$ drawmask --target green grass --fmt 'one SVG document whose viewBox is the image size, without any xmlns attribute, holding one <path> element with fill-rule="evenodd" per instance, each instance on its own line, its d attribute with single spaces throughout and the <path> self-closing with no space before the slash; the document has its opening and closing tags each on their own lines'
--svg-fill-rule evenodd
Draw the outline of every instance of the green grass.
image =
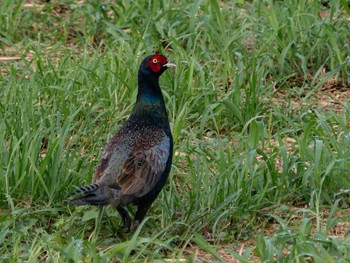
<svg viewBox="0 0 350 263">
<path fill-rule="evenodd" d="M 19 60 L 0 62 L 0 209 L 0 262 L 38 261 L 59 262 L 106 262 L 117 259 L 123 262 L 161 262 L 167 259 L 175 262 L 185 258 L 189 262 L 226 261 L 228 255 L 242 262 L 345 262 L 350 260 L 349 218 L 350 160 L 350 104 L 348 99 L 340 100 L 342 111 L 337 110 L 330 104 L 325 108 L 322 103 L 327 100 L 337 101 L 342 95 L 341 87 L 350 87 L 350 13 L 347 1 L 199 1 L 112 1 L 98 2 L 56 1 L 29 6 L 23 1 L 3 0 L 0 5 L 0 53 L 2 57 L 19 56 Z M 112 208 L 99 209 L 92 207 L 66 207 L 62 199 L 77 186 L 88 184 L 106 143 L 129 115 L 136 97 L 137 71 L 143 56 L 160 51 L 179 65 L 176 71 L 167 71 L 161 80 L 175 142 L 175 153 L 171 175 L 166 186 L 148 214 L 147 218 L 136 232 L 127 234 L 119 227 L 120 219 Z M 326 90 L 330 78 L 334 82 L 335 94 Z M 344 224 L 342 232 L 335 236 L 329 231 Z M 200 251 L 212 256 L 206 260 Z"/>
</svg>

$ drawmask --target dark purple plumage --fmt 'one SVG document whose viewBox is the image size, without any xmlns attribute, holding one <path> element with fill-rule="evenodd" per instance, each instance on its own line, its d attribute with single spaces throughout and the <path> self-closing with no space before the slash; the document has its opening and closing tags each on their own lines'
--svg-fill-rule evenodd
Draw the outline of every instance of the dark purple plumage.
<svg viewBox="0 0 350 263">
<path fill-rule="evenodd" d="M 172 161 L 173 141 L 165 106 L 159 83 L 159 77 L 169 67 L 175 67 L 175 64 L 162 55 L 152 55 L 145 58 L 140 66 L 138 76 L 138 94 L 135 106 L 128 120 L 109 142 L 93 176 L 93 184 L 81 187 L 67 198 L 75 197 L 67 203 L 73 205 L 110 205 L 116 208 L 122 218 L 123 225 L 129 230 L 131 226 L 131 219 L 124 205 L 133 204 L 138 207 L 133 222 L 135 229 L 143 219 L 151 205 L 154 201 L 163 187 L 169 175 Z"/>
</svg>

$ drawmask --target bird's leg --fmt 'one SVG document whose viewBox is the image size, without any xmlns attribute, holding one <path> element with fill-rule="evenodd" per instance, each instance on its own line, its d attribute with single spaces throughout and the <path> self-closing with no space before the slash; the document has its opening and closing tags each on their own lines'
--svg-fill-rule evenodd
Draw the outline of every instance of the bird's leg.
<svg viewBox="0 0 350 263">
<path fill-rule="evenodd" d="M 133 229 L 136 230 L 144 218 L 147 212 L 151 206 L 154 200 L 151 201 L 145 204 L 138 205 L 138 208 L 135 215 L 133 222 Z"/>
<path fill-rule="evenodd" d="M 118 205 L 117 210 L 119 213 L 122 219 L 122 222 L 121 227 L 126 228 L 129 232 L 131 225 L 131 219 L 129 215 L 129 214 L 126 209 L 120 206 L 119 207 Z"/>
</svg>

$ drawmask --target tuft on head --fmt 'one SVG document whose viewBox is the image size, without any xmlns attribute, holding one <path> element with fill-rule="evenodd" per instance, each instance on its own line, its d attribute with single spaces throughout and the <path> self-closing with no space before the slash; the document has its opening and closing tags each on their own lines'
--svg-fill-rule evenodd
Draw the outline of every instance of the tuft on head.
<svg viewBox="0 0 350 263">
<path fill-rule="evenodd" d="M 156 73 L 160 72 L 165 64 L 167 63 L 167 60 L 165 56 L 158 54 L 154 55 L 153 55 L 147 60 L 147 64 L 152 71 Z"/>
</svg>

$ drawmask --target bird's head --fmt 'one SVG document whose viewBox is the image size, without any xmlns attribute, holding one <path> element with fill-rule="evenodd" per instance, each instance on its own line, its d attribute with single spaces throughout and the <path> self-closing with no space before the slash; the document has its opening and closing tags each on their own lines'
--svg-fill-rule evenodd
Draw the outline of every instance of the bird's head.
<svg viewBox="0 0 350 263">
<path fill-rule="evenodd" d="M 149 56 L 145 58 L 141 64 L 140 69 L 142 71 L 146 73 L 155 75 L 159 77 L 167 68 L 172 67 L 176 67 L 175 63 L 169 60 L 164 56 L 159 54 L 155 54 Z"/>
</svg>

